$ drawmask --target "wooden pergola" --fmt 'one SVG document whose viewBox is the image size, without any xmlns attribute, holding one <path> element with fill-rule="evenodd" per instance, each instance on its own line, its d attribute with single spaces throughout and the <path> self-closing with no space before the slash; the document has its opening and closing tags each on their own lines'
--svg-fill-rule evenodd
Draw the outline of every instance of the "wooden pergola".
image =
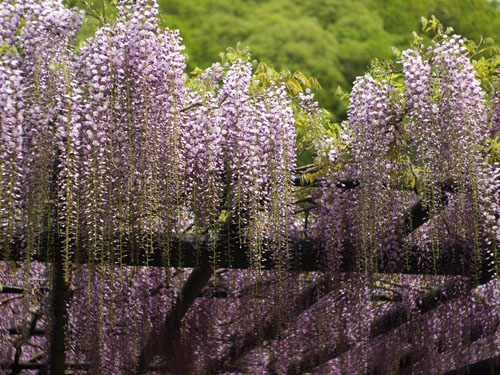
<svg viewBox="0 0 500 375">
<path fill-rule="evenodd" d="M 167 265 L 165 259 L 166 248 L 161 238 L 155 242 L 153 251 L 147 251 L 124 243 L 122 264 L 130 266 L 178 267 L 193 268 L 175 303 L 158 330 L 152 333 L 141 353 L 137 370 L 138 374 L 165 370 L 165 366 L 152 364 L 153 359 L 162 347 L 156 343 L 166 341 L 179 326 L 184 316 L 212 276 L 214 268 L 248 269 L 251 265 L 248 257 L 247 244 L 238 242 L 237 237 L 228 242 L 230 228 L 226 228 L 215 240 L 207 236 L 186 235 L 171 240 Z M 372 325 L 369 338 L 375 344 L 380 337 L 397 333 L 399 328 L 406 325 L 418 325 L 418 319 L 425 314 L 431 314 L 445 304 L 454 304 L 463 292 L 487 283 L 496 277 L 488 266 L 488 259 L 483 259 L 481 264 L 468 263 L 458 256 L 450 258 L 444 255 L 434 260 L 433 275 L 464 276 L 473 275 L 475 270 L 481 269 L 480 277 L 475 280 L 464 277 L 439 285 L 415 301 L 420 317 L 410 317 L 406 311 L 397 305 L 376 319 Z M 64 375 L 67 368 L 87 369 L 88 363 L 67 363 L 65 342 L 68 323 L 67 305 L 70 301 L 70 287 L 64 279 L 64 263 L 61 250 L 64 242 L 53 233 L 48 233 L 39 242 L 45 250 L 34 254 L 31 261 L 52 263 L 54 275 L 51 294 L 54 316 L 53 327 L 48 338 L 50 375 Z M 311 271 L 321 272 L 322 276 L 294 297 L 288 316 L 295 317 L 305 311 L 334 288 L 333 276 L 326 266 L 321 247 L 314 239 L 296 239 L 290 243 L 290 270 L 298 272 Z M 326 363 L 346 355 L 351 348 L 318 348 L 304 355 L 300 362 L 296 363 L 287 370 L 287 375 L 305 374 Z M 284 322 L 271 317 L 263 325 L 243 337 L 243 351 L 249 351 L 258 346 L 262 341 L 271 339 L 281 331 Z M 407 252 L 407 257 L 398 264 L 379 264 L 373 272 L 393 274 L 422 274 L 421 259 L 416 247 Z M 500 374 L 500 349 L 496 353 L 492 352 L 490 357 L 450 370 L 442 375 L 463 374 Z M 429 210 L 419 201 L 408 208 L 404 216 L 405 233 L 411 233 L 430 219 Z M 39 370 L 39 374 L 48 374 L 48 364 L 32 362 L 22 363 L 17 357 L 13 363 L 0 364 L 5 369 L 10 369 L 10 374 L 18 374 L 25 370 Z M 412 369 L 418 366 L 419 353 L 410 351 L 403 354 L 400 359 L 401 374 L 411 374 Z M 22 261 L 26 258 L 24 244 L 19 241 L 10 247 L 9 261 Z M 335 273 L 355 273 L 359 271 L 355 262 L 345 261 Z M 272 254 L 263 254 L 262 269 L 274 269 L 277 261 Z M 36 326 L 39 316 L 31 324 L 28 335 L 46 335 L 45 329 Z M 24 288 L 15 286 L 4 286 L 1 293 L 23 293 Z M 86 263 L 85 255 L 81 254 L 72 254 L 71 263 Z M 354 188 L 360 184 L 356 181 L 339 181 L 339 187 Z M 13 335 L 21 333 L 14 327 L 8 332 Z M 369 375 L 380 374 L 375 367 Z M 443 194 L 443 206 L 447 205 L 446 194 Z M 447 251 L 442 254 L 456 254 L 460 251 Z M 500 338 L 500 322 L 495 333 Z M 450 189 L 449 184 L 443 184 L 443 190 Z"/>
</svg>

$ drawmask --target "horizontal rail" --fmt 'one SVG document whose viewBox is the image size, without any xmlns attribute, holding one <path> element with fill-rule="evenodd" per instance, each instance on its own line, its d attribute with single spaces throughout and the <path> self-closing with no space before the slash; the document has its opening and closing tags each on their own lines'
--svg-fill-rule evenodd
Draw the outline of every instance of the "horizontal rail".
<svg viewBox="0 0 500 375">
<path fill-rule="evenodd" d="M 477 363 L 470 364 L 459 369 L 453 370 L 445 373 L 442 375 L 459 375 L 463 374 L 474 375 L 500 375 L 500 356 L 491 358 L 487 359 L 476 362 Z"/>
<path fill-rule="evenodd" d="M 29 331 L 31 337 L 32 336 L 44 336 L 46 332 L 46 329 L 42 327 L 38 328 L 34 328 L 33 330 Z M 7 330 L 10 335 L 20 335 L 24 333 L 24 330 L 16 327 L 12 328 L 10 328 Z"/>
<path fill-rule="evenodd" d="M 248 243 L 239 243 L 237 238 L 228 239 L 224 238 L 217 240 L 218 245 L 214 248 L 214 240 L 207 236 L 200 236 L 188 234 L 174 240 L 169 246 L 155 242 L 149 250 L 128 248 L 125 243 L 121 249 L 117 249 L 122 255 L 121 259 L 116 255 L 116 265 L 131 266 L 179 267 L 186 268 L 218 268 L 251 269 L 251 264 L 248 254 L 250 253 Z M 422 248 L 415 246 L 403 251 L 404 256 L 398 261 L 394 261 L 390 264 L 380 263 L 371 271 L 375 273 L 425 274 L 444 275 L 464 275 L 469 276 L 475 274 L 477 265 L 463 257 L 468 252 L 459 244 L 452 243 L 443 246 L 447 251 L 441 251 L 435 258 L 428 260 L 433 264 L 426 269 L 421 265 L 424 260 Z M 329 268 L 320 242 L 312 239 L 301 238 L 290 241 L 288 246 L 290 258 L 286 261 L 291 271 L 325 271 Z M 275 269 L 278 263 L 277 256 L 271 251 L 262 251 L 261 269 Z M 482 284 L 493 277 L 493 270 L 487 268 L 487 259 L 482 259 L 482 264 L 479 268 L 482 272 L 478 282 Z M 8 261 L 25 261 L 25 251 L 22 247 L 12 248 Z M 338 268 L 338 272 L 360 272 L 359 266 L 354 262 L 344 262 Z M 32 254 L 31 261 L 50 262 L 51 258 L 47 256 L 47 251 L 42 251 Z M 88 262 L 84 255 L 77 256 L 72 254 L 69 261 L 75 264 L 84 264 Z M 1 293 L 21 293 L 25 291 L 19 287 L 3 287 Z"/>
<path fill-rule="evenodd" d="M 41 370 L 45 369 L 47 365 L 45 363 L 29 362 L 22 362 L 16 365 L 19 370 Z M 80 370 L 87 370 L 91 369 L 91 363 L 67 363 L 66 366 L 67 369 Z M 154 364 L 147 366 L 147 372 L 164 372 L 166 368 L 165 366 L 157 364 Z M 12 368 L 13 363 L 2 362 L 0 365 L 0 369 L 8 369 Z"/>
<path fill-rule="evenodd" d="M 19 286 L 14 286 L 4 285 L 0 284 L 0 293 L 9 294 L 23 294 L 30 289 L 25 287 Z M 37 289 L 44 292 L 49 291 L 49 287 L 36 287 L 36 289 Z"/>
</svg>

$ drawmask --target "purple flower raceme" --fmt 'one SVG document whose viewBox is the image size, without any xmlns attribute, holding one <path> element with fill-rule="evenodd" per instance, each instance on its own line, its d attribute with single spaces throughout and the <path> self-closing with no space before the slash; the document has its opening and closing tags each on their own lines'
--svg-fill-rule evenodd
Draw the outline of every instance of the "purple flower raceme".
<svg viewBox="0 0 500 375">
<path fill-rule="evenodd" d="M 202 231 L 210 231 L 219 218 L 223 200 L 224 183 L 223 178 L 224 171 L 222 146 L 224 139 L 222 132 L 222 117 L 217 95 L 218 85 L 223 73 L 221 66 L 217 63 L 200 74 L 201 88 L 190 92 L 185 102 L 186 107 L 183 117 L 181 133 L 187 135 L 182 138 L 183 145 L 182 149 L 184 153 L 183 159 L 185 172 L 186 186 L 190 200 L 189 206 L 193 208 L 193 217 L 195 228 Z"/>
<path fill-rule="evenodd" d="M 7 249 L 11 238 L 16 231 L 20 223 L 20 216 L 16 207 L 16 202 L 18 202 L 21 188 L 20 177 L 22 162 L 21 158 L 22 154 L 22 124 L 24 112 L 24 95 L 22 83 L 22 71 L 17 68 L 19 57 L 18 55 L 10 56 L 0 55 L 0 124 L 2 129 L 0 143 L 1 141 L 0 156 L 0 200 L 1 204 L 0 213 L 0 228 L 3 246 Z"/>
<path fill-rule="evenodd" d="M 348 115 L 348 122 L 344 125 L 349 127 L 348 133 L 351 138 L 351 150 L 350 161 L 346 166 L 346 176 L 360 181 L 360 186 L 353 190 L 345 191 L 341 188 L 336 187 L 337 181 L 326 184 L 317 200 L 320 205 L 317 233 L 328 248 L 328 257 L 333 268 L 339 267 L 346 259 L 356 259 L 356 263 L 365 271 L 375 270 L 381 262 L 387 263 L 396 262 L 402 254 L 398 254 L 401 244 L 399 239 L 401 231 L 400 224 L 402 214 L 409 200 L 408 194 L 402 192 L 400 188 L 402 181 L 398 180 L 404 165 L 401 160 L 392 156 L 393 151 L 401 141 L 402 136 L 397 119 L 402 115 L 401 103 L 403 99 L 401 93 L 385 80 L 379 81 L 368 75 L 356 79 L 352 92 Z"/>
<path fill-rule="evenodd" d="M 500 130 L 500 90 L 497 89 L 495 92 L 491 101 L 492 104 L 492 108 L 490 116 L 490 121 L 491 125 L 490 134 L 491 137 L 495 137 L 498 133 Z"/>
<path fill-rule="evenodd" d="M 8 211 L 3 210 L 2 226 L 12 236 L 22 236 L 27 243 L 29 254 L 36 249 L 36 238 L 50 227 L 61 224 L 63 229 L 73 225 L 75 210 L 72 204 L 76 197 L 75 193 L 77 156 L 74 151 L 78 146 L 79 118 L 79 89 L 74 83 L 75 59 L 70 42 L 79 27 L 82 16 L 79 12 L 67 9 L 58 1 L 33 2 L 17 1 L 8 1 L 1 4 L 2 22 L 0 29 L 0 39 L 4 49 L 0 55 L 2 74 L 2 86 L 5 91 L 2 119 L 2 154 L 4 159 L 2 185 L 2 204 L 9 204 Z M 56 187 L 53 181 L 54 175 L 58 175 L 59 181 Z M 60 200 L 60 207 L 56 214 L 55 202 Z"/>
<path fill-rule="evenodd" d="M 487 230 L 481 212 L 485 210 L 486 206 L 481 205 L 484 181 L 481 176 L 482 164 L 481 146 L 484 142 L 488 133 L 488 125 L 485 99 L 462 39 L 456 35 L 449 37 L 444 35 L 442 41 L 424 51 L 408 51 L 403 58 L 405 73 L 406 87 L 420 80 L 419 106 L 414 105 L 414 99 L 407 99 L 410 111 L 408 115 L 407 128 L 415 155 L 414 164 L 420 171 L 422 197 L 429 206 L 431 211 L 442 204 L 442 194 L 440 184 L 451 179 L 456 187 L 453 199 L 456 203 L 447 208 L 447 213 L 460 218 L 460 229 L 451 227 L 438 220 L 428 228 L 430 235 L 434 242 L 433 249 L 437 249 L 454 238 L 462 243 L 467 252 L 472 252 L 476 270 L 476 278 L 480 267 L 479 259 L 483 257 L 479 240 L 480 232 Z M 411 91 L 407 97 L 418 97 Z M 429 69 L 431 65 L 435 73 L 431 75 Z M 427 62 L 422 63 L 422 55 Z"/>
<path fill-rule="evenodd" d="M 484 224 L 481 230 L 481 235 L 485 240 L 487 252 L 488 270 L 497 276 L 500 275 L 500 167 L 499 163 L 490 164 L 484 163 L 478 179 L 478 185 L 479 199 L 478 204 L 481 209 L 481 219 Z"/>
<path fill-rule="evenodd" d="M 295 159 L 294 119 L 289 99 L 283 86 L 273 84 L 267 88 L 258 87 L 252 76 L 250 64 L 238 59 L 233 62 L 224 78 L 219 97 L 222 134 L 225 139 L 222 150 L 226 177 L 229 184 L 228 202 L 233 211 L 232 221 L 239 229 L 240 236 L 247 237 L 252 249 L 255 265 L 259 267 L 259 254 L 267 248 L 263 238 L 269 239 L 273 244 L 270 248 L 282 250 L 287 241 L 291 199 L 291 182 Z M 277 254 L 278 259 L 284 259 L 282 254 Z"/>
<path fill-rule="evenodd" d="M 182 116 L 180 111 L 188 100 L 184 86 L 184 59 L 177 31 L 159 30 L 157 23 L 157 6 L 143 1 L 131 4 L 126 2 L 120 5 L 117 22 L 112 26 L 103 27 L 80 51 L 79 64 L 80 69 L 78 78 L 85 93 L 83 107 L 81 137 L 81 156 L 83 168 L 81 175 L 82 197 L 82 224 L 87 234 L 85 246 L 89 251 L 100 253 L 104 243 L 110 242 L 117 250 L 126 237 L 142 246 L 151 247 L 152 236 L 162 231 L 170 237 L 180 229 L 180 207 L 184 199 L 181 195 L 184 183 L 185 167 L 182 158 L 183 137 L 188 135 L 182 134 Z"/>
<path fill-rule="evenodd" d="M 319 201 L 322 205 L 318 230 L 325 233 L 324 241 L 341 252 L 347 241 L 358 253 L 350 256 L 361 258 L 360 264 L 375 266 L 380 262 L 388 264 L 401 262 L 405 256 L 403 211 L 419 197 L 434 217 L 450 199 L 454 199 L 446 210 L 446 216 L 437 217 L 418 232 L 425 240 L 432 242 L 433 253 L 425 256 L 432 258 L 452 242 L 460 241 L 461 245 L 475 261 L 477 267 L 485 254 L 481 254 L 480 234 L 497 226 L 485 225 L 484 217 L 491 217 L 491 205 L 485 204 L 490 194 L 483 187 L 486 181 L 478 171 L 482 170 L 481 143 L 488 133 L 485 99 L 461 38 L 457 36 L 445 37 L 430 47 L 404 51 L 402 57 L 404 85 L 396 85 L 369 75 L 356 79 L 351 96 L 347 125 L 352 133 L 350 162 L 346 167 L 347 174 L 360 180 L 361 186 L 353 192 L 338 193 L 336 189 L 325 187 Z M 453 195 L 444 200 L 443 184 L 447 181 L 455 186 Z M 408 178 L 415 180 L 419 195 L 403 189 Z M 461 228 L 446 222 L 458 217 Z"/>
</svg>

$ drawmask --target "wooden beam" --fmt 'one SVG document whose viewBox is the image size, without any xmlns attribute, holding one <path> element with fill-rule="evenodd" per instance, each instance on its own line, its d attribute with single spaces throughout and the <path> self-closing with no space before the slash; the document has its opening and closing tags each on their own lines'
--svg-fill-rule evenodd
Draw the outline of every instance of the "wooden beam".
<svg viewBox="0 0 500 375">
<path fill-rule="evenodd" d="M 22 370 L 42 370 L 46 368 L 46 364 L 42 363 L 32 362 L 22 362 L 17 366 Z M 66 369 L 81 370 L 87 370 L 91 369 L 91 363 L 66 363 Z M 160 372 L 165 373 L 163 372 L 167 371 L 166 366 L 153 364 L 153 365 L 148 366 L 147 371 L 150 372 Z M 0 363 L 0 369 L 9 369 L 12 365 L 9 363 Z"/>
<path fill-rule="evenodd" d="M 470 375 L 500 375 L 500 356 L 495 357 L 483 360 L 470 364 L 459 369 L 453 370 L 445 373 L 442 375 L 461 375 L 465 374 Z"/>
<path fill-rule="evenodd" d="M 214 238 L 206 235 L 185 234 L 174 238 L 167 244 L 159 240 L 160 235 L 145 249 L 123 240 L 121 249 L 116 249 L 115 259 L 122 253 L 121 264 L 131 266 L 168 266 L 190 268 L 224 268 L 247 269 L 251 267 L 248 244 L 243 238 L 241 244 L 237 234 L 231 238 L 225 233 Z M 445 256 L 443 251 L 433 262 L 433 269 L 422 270 L 422 252 L 417 246 L 404 251 L 405 255 L 397 262 L 381 263 L 371 272 L 380 273 L 421 274 L 428 273 L 439 275 L 470 275 L 474 273 L 476 265 L 461 256 L 468 252 L 458 244 L 449 244 L 451 251 Z M 321 244 L 313 239 L 297 238 L 289 241 L 290 264 L 289 271 L 324 271 L 330 268 Z M 417 201 L 406 210 L 401 224 L 405 234 L 411 233 L 429 220 L 431 213 L 422 201 Z M 13 240 L 9 258 L 4 260 L 23 261 L 26 257 L 25 243 L 21 240 Z M 275 255 L 269 250 L 262 252 L 262 269 L 275 269 L 278 262 Z M 447 193 L 452 193 L 455 189 L 452 181 L 445 181 L 442 185 L 441 208 L 446 206 L 448 202 Z M 49 253 L 42 247 L 32 255 L 32 261 L 53 262 L 46 257 Z M 357 262 L 345 262 L 340 265 L 339 272 L 359 272 Z M 337 182 L 347 189 L 356 188 L 360 181 L 344 179 Z M 483 260 L 481 283 L 492 278 L 492 273 L 486 266 L 486 260 Z M 69 258 L 72 263 L 87 263 L 86 254 L 73 255 Z M 37 243 L 50 243 L 49 239 L 55 234 L 48 232 L 43 234 Z M 266 248 L 265 241 L 262 248 Z M 267 248 L 272 248 L 269 243 Z M 231 233 L 235 232 L 233 227 Z"/>
<path fill-rule="evenodd" d="M 470 285 L 467 285 L 462 281 L 453 280 L 442 286 L 433 289 L 417 299 L 416 304 L 416 309 L 420 316 L 444 303 L 454 300 L 465 293 L 470 289 Z M 350 351 L 352 348 L 348 346 L 339 347 L 331 346 L 326 346 L 313 349 L 307 353 L 299 360 L 288 366 L 286 375 L 298 375 L 304 372 L 312 372 L 317 367 L 325 363 Z M 410 317 L 407 310 L 403 307 L 397 305 L 379 317 L 372 323 L 369 335 L 370 339 L 373 340 L 386 334 L 410 321 Z"/>
<path fill-rule="evenodd" d="M 20 286 L 16 286 L 2 285 L 0 283 L 0 293 L 9 294 L 24 294 L 29 288 L 24 287 Z M 50 290 L 48 287 L 37 287 L 36 289 L 40 291 L 46 292 Z"/>
<path fill-rule="evenodd" d="M 122 249 L 123 258 L 121 263 L 125 266 L 147 266 L 162 267 L 166 266 L 188 268 L 222 268 L 249 269 L 251 265 L 248 255 L 248 245 L 243 242 L 240 246 L 235 239 L 228 241 L 222 238 L 215 241 L 220 245 L 213 247 L 214 240 L 206 236 L 200 236 L 188 234 L 174 240 L 168 250 L 165 245 L 155 244 L 152 251 L 147 252 L 143 249 L 131 251 L 125 243 Z M 407 250 L 401 250 L 404 255 L 401 259 L 390 264 L 380 262 L 372 272 L 376 273 L 423 274 L 446 275 L 454 276 L 474 274 L 474 264 L 463 257 L 467 254 L 467 250 L 460 244 L 452 244 L 446 245 L 450 251 L 441 251 L 439 256 L 432 260 L 433 265 L 427 269 L 422 268 L 423 252 L 419 247 L 414 246 Z M 311 239 L 294 239 L 289 242 L 289 252 L 291 256 L 289 270 L 305 272 L 310 271 L 328 271 L 328 264 L 326 260 L 320 243 Z M 262 269 L 277 269 L 277 263 L 275 255 L 270 251 L 263 251 L 262 256 Z M 21 246 L 12 250 L 9 261 L 25 261 L 25 250 Z M 338 267 L 338 272 L 359 272 L 358 265 L 354 262 L 344 262 Z M 479 282 L 484 283 L 493 277 L 493 271 L 487 268 L 486 259 L 483 259 L 482 273 Z M 46 263 L 48 260 L 45 251 L 41 250 L 32 256 L 31 260 Z M 75 256 L 70 256 L 70 263 L 87 263 L 87 259 L 80 255 L 78 261 Z M 139 255 L 131 257 L 134 253 Z"/>
<path fill-rule="evenodd" d="M 30 336 L 44 336 L 46 332 L 46 329 L 43 327 L 40 327 L 32 329 L 29 330 Z M 24 333 L 22 329 L 18 328 L 10 328 L 7 330 L 10 335 L 21 335 Z"/>
</svg>

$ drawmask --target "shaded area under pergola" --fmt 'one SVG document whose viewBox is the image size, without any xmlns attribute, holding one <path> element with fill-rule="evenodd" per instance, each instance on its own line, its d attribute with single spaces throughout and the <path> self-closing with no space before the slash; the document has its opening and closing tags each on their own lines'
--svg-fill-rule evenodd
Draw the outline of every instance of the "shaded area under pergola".
<svg viewBox="0 0 500 375">
<path fill-rule="evenodd" d="M 147 340 L 140 355 L 136 373 L 140 374 L 152 371 L 165 371 L 165 367 L 152 364 L 154 358 L 164 345 L 179 327 L 184 316 L 210 279 L 214 268 L 247 269 L 251 267 L 248 244 L 234 236 L 234 228 L 227 226 L 214 238 L 209 236 L 188 234 L 172 239 L 157 238 L 146 250 L 135 244 L 122 241 L 120 264 L 126 266 L 145 266 L 193 268 L 170 312 Z M 64 261 L 62 257 L 63 241 L 54 233 L 48 232 L 37 241 L 41 250 L 32 254 L 31 261 L 52 262 L 54 275 L 51 295 L 54 314 L 49 340 L 50 360 L 48 364 L 16 362 L 12 364 L 2 364 L 3 368 L 9 368 L 17 374 L 24 369 L 38 369 L 40 374 L 47 374 L 50 366 L 50 375 L 64 375 L 66 368 L 85 368 L 85 364 L 66 364 L 65 339 L 68 321 L 69 286 L 64 277 Z M 333 287 L 327 261 L 320 244 L 313 239 L 299 238 L 289 242 L 289 259 L 281 259 L 270 251 L 262 253 L 261 269 L 275 269 L 277 264 L 283 262 L 291 272 L 319 271 L 325 273 L 316 282 L 305 288 L 295 297 L 288 315 L 293 318 L 307 310 L 321 297 L 329 293 Z M 465 252 L 454 243 L 445 244 L 449 251 L 443 251 L 433 262 L 432 269 L 423 270 L 421 251 L 417 246 L 405 250 L 405 257 L 398 263 L 378 263 L 370 273 L 456 275 L 477 276 L 470 279 L 468 288 L 488 282 L 495 276 L 487 258 L 481 259 L 481 264 L 475 264 L 475 260 L 467 259 L 462 256 Z M 416 302 L 421 314 L 454 300 L 458 294 L 456 284 L 452 282 L 436 288 Z M 266 339 L 271 339 L 279 333 L 283 326 L 283 321 L 277 322 L 274 316 L 243 338 L 243 352 L 250 351 Z M 396 306 L 373 322 L 371 337 L 383 335 L 408 322 L 409 318 L 403 309 Z M 305 354 L 301 361 L 290 368 L 287 374 L 297 374 L 312 370 L 324 361 L 341 354 L 333 348 L 329 351 L 312 351 Z M 407 235 L 431 219 L 429 211 L 421 201 L 417 201 L 404 213 L 402 225 Z M 498 371 L 498 357 L 468 365 L 469 374 L 481 374 L 485 365 L 490 366 L 493 375 Z M 8 261 L 23 261 L 27 251 L 23 242 L 19 240 L 10 244 Z M 343 262 L 338 266 L 337 273 L 359 273 L 359 265 L 353 260 Z M 84 253 L 70 254 L 69 262 L 83 264 L 88 261 Z M 350 189 L 359 186 L 357 181 L 341 181 L 339 187 Z M 451 191 L 450 184 L 443 184 L 442 208 L 447 205 L 447 197 L 444 191 Z M 230 362 L 222 360 L 221 364 L 214 364 L 213 369 L 221 373 Z M 19 293 L 23 287 L 4 287 L 4 293 Z M 32 327 L 30 334 L 35 335 L 40 328 Z"/>
</svg>

